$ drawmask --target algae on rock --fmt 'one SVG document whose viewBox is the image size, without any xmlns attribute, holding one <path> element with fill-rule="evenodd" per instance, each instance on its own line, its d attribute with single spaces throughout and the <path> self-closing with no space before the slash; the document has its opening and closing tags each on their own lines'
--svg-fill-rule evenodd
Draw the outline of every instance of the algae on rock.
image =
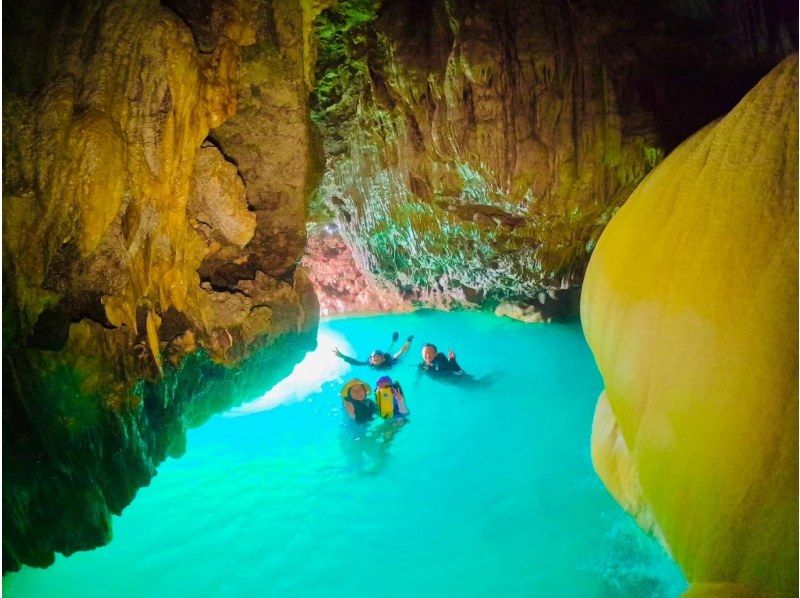
<svg viewBox="0 0 800 598">
<path fill-rule="evenodd" d="M 323 132 L 328 168 L 321 190 L 362 270 L 377 276 L 409 298 L 441 306 L 494 304 L 506 300 L 533 304 L 580 283 L 589 256 L 605 224 L 670 145 L 731 105 L 764 73 L 793 48 L 789 37 L 775 34 L 791 27 L 756 9 L 743 17 L 676 3 L 638 3 L 632 7 L 599 2 L 561 3 L 506 0 L 494 3 L 343 0 L 318 16 L 319 57 L 311 116 Z"/>
<path fill-rule="evenodd" d="M 241 377 L 237 366 L 249 358 L 257 360 L 262 372 L 247 384 L 268 384 L 312 345 L 319 310 L 308 278 L 297 264 L 302 252 L 307 205 L 318 164 L 306 107 L 310 8 L 299 2 L 266 3 L 231 0 L 197 3 L 174 0 L 165 7 L 155 0 L 59 3 L 41 0 L 28 9 L 52 15 L 38 20 L 22 9 L 11 10 L 12 23 L 32 19 L 11 31 L 3 56 L 22 73 L 35 57 L 48 56 L 42 75 L 4 82 L 4 208 L 3 212 L 4 330 L 4 570 L 52 563 L 54 550 L 66 554 L 108 542 L 111 513 L 118 514 L 155 473 L 155 466 L 183 442 L 186 427 L 202 420 L 199 415 L 249 397 L 232 389 Z M 262 75 L 298 99 L 292 119 L 286 118 L 279 135 L 291 139 L 291 168 L 270 154 L 260 167 L 271 174 L 279 170 L 288 192 L 261 191 L 245 164 L 230 161 L 209 138 L 245 104 L 245 119 L 275 118 L 275 108 L 251 106 L 253 83 L 240 75 L 243 52 L 268 45 L 285 49 L 279 60 L 262 64 Z M 190 380 L 187 360 L 206 360 L 198 372 L 219 382 Z M 223 149 L 238 156 L 246 140 L 232 139 Z M 301 231 L 288 243 L 280 230 Z M 295 66 L 285 71 L 280 60 Z"/>
</svg>

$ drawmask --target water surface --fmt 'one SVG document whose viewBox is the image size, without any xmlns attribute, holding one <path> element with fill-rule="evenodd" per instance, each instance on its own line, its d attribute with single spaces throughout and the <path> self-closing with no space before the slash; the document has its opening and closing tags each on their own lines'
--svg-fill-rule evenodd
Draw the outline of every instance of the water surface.
<svg viewBox="0 0 800 598">
<path fill-rule="evenodd" d="M 163 463 L 156 478 L 114 522 L 114 539 L 108 547 L 63 558 L 48 570 L 27 569 L 4 578 L 3 589 L 10 597 L 247 596 L 678 596 L 687 586 L 679 571 L 657 543 L 642 533 L 611 499 L 592 470 L 589 447 L 593 411 L 602 383 L 578 325 L 528 325 L 486 314 L 421 312 L 405 315 L 329 320 L 320 325 L 319 347 L 274 389 L 190 432 L 186 455 Z M 412 349 L 389 374 L 402 382 L 412 414 L 407 426 L 377 422 L 367 429 L 345 422 L 337 392 L 343 381 L 357 374 L 373 386 L 378 374 L 368 368 L 350 366 L 331 355 L 333 346 L 363 358 L 374 348 L 386 349 L 393 330 L 416 335 Z M 457 351 L 459 362 L 476 380 L 452 384 L 418 375 L 419 350 L 426 340 Z"/>
</svg>

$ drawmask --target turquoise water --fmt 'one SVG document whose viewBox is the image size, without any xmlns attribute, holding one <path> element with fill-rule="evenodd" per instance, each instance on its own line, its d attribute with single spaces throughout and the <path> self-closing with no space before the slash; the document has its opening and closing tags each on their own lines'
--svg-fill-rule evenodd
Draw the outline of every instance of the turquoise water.
<svg viewBox="0 0 800 598">
<path fill-rule="evenodd" d="M 607 494 L 591 467 L 589 444 L 593 411 L 602 383 L 578 325 L 527 325 L 486 314 L 422 312 L 407 315 L 331 320 L 320 324 L 319 347 L 297 366 L 291 376 L 264 395 L 189 432 L 186 456 L 164 463 L 155 479 L 114 522 L 114 541 L 101 549 L 60 558 L 47 570 L 26 569 L 3 578 L 3 591 L 10 597 L 243 596 L 677 596 L 687 587 L 678 569 L 655 541 L 644 535 Z M 380 422 L 365 430 L 345 421 L 337 394 L 342 381 L 356 374 L 373 385 L 377 375 L 367 368 L 350 366 L 331 355 L 332 347 L 364 357 L 374 347 L 386 348 L 392 331 L 416 335 L 411 351 L 390 373 L 403 384 L 412 418 L 403 428 Z M 420 348 L 426 340 L 455 349 L 462 367 L 476 377 L 476 383 L 449 384 L 417 375 Z"/>
</svg>

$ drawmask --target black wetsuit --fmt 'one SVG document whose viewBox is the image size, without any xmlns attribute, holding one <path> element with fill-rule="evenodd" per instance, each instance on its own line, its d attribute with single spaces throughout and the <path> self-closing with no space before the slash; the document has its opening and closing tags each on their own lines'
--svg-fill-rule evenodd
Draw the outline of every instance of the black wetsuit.
<svg viewBox="0 0 800 598">
<path fill-rule="evenodd" d="M 431 364 L 422 361 L 419 366 L 421 369 L 433 373 L 458 375 L 463 374 L 463 371 L 454 358 L 447 359 L 444 353 L 439 352 L 433 360 Z"/>
<path fill-rule="evenodd" d="M 371 420 L 377 412 L 377 407 L 373 400 L 366 399 L 359 401 L 348 398 L 342 399 L 353 406 L 355 414 L 355 419 L 356 423 L 365 423 Z"/>
<path fill-rule="evenodd" d="M 351 365 L 357 365 L 359 366 L 368 365 L 374 369 L 378 370 L 389 369 L 399 361 L 390 354 L 383 352 L 384 360 L 380 365 L 374 365 L 367 361 L 361 361 L 345 355 L 340 355 L 339 357 Z"/>
</svg>

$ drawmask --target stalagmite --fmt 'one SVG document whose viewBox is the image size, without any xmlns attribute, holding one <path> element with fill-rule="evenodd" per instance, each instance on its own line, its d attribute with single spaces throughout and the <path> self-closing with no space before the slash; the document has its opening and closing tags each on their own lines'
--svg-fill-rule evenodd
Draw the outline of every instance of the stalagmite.
<svg viewBox="0 0 800 598">
<path fill-rule="evenodd" d="M 596 469 L 617 499 L 640 519 L 648 511 L 669 549 L 693 585 L 689 595 L 795 595 L 798 569 L 798 358 L 797 307 L 798 163 L 797 56 L 790 56 L 762 80 L 726 117 L 707 126 L 680 146 L 643 181 L 600 238 L 586 275 L 581 308 L 584 330 L 606 384 L 594 425 L 593 452 Z M 618 425 L 619 437 L 606 432 Z"/>
</svg>

